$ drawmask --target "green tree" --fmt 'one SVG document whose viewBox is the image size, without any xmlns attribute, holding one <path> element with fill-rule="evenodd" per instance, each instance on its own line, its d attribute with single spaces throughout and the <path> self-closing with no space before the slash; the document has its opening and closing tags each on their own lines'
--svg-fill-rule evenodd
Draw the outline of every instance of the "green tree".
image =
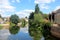
<svg viewBox="0 0 60 40">
<path fill-rule="evenodd" d="M 10 22 L 11 22 L 17 25 L 18 22 L 19 24 L 19 17 L 15 14 L 13 16 L 12 14 L 10 18 Z"/>
<path fill-rule="evenodd" d="M 0 13 L 0 18 L 2 18 L 1 14 Z"/>
<path fill-rule="evenodd" d="M 30 36 L 32 36 L 34 40 L 40 40 L 41 36 L 42 38 L 42 32 L 41 34 L 42 28 L 41 24 L 42 26 L 41 22 L 43 21 L 43 18 L 41 14 L 40 15 L 38 11 L 38 14 L 34 12 L 30 14 L 29 19 L 29 32 Z M 38 35 L 37 36 L 37 34 L 38 34 Z"/>
<path fill-rule="evenodd" d="M 46 19 L 48 19 L 49 15 L 48 17 L 48 14 L 43 14 L 43 17 Z"/>
<path fill-rule="evenodd" d="M 30 36 L 32 36 L 34 40 L 40 40 L 42 36 L 41 30 L 42 32 L 42 28 L 41 24 L 42 26 L 41 22 L 44 20 L 41 19 L 43 19 L 41 15 L 39 14 L 34 14 L 33 18 L 34 16 L 34 19 L 29 19 L 29 32 Z M 32 18 L 32 17 L 31 16 L 31 18 Z"/>
<path fill-rule="evenodd" d="M 43 15 L 43 12 L 42 11 L 38 12 Z"/>
<path fill-rule="evenodd" d="M 21 19 L 23 20 L 20 22 L 22 22 L 21 26 L 24 27 L 25 27 L 25 26 L 27 23 L 25 19 Z"/>
<path fill-rule="evenodd" d="M 19 26 L 13 26 L 9 28 L 9 32 L 12 34 L 17 34 L 19 32 L 20 28 Z"/>
<path fill-rule="evenodd" d="M 39 13 L 40 10 L 39 9 L 38 3 L 37 5 L 36 3 L 35 9 L 35 13 Z"/>
<path fill-rule="evenodd" d="M 34 12 L 32 12 L 29 17 L 29 19 L 33 19 L 34 17 Z"/>
</svg>

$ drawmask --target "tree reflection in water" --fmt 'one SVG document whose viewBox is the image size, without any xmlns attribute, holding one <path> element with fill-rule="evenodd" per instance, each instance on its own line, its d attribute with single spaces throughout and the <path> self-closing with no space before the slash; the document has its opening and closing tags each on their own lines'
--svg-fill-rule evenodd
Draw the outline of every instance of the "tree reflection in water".
<svg viewBox="0 0 60 40">
<path fill-rule="evenodd" d="M 38 24 L 39 23 L 35 23 L 31 26 L 30 24 L 29 27 L 29 32 L 30 36 L 34 39 L 32 40 L 41 40 L 42 37 L 41 28 Z"/>
<path fill-rule="evenodd" d="M 20 28 L 19 26 L 13 26 L 9 28 L 10 33 L 13 34 L 17 34 L 19 32 Z"/>
</svg>

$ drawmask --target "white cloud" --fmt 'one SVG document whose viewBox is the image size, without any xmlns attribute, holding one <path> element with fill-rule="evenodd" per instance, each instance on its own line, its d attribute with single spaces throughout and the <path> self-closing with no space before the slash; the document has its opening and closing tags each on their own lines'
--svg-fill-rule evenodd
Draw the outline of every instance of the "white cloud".
<svg viewBox="0 0 60 40">
<path fill-rule="evenodd" d="M 49 9 L 49 6 L 44 4 L 43 4 L 39 6 L 41 7 L 39 8 L 44 9 Z"/>
<path fill-rule="evenodd" d="M 20 11 L 16 13 L 20 18 L 28 16 L 26 17 L 28 17 L 31 12 L 34 12 L 34 10 L 30 10 L 26 9 L 21 11 Z"/>
<path fill-rule="evenodd" d="M 60 9 L 60 6 L 58 6 L 53 10 L 55 11 L 59 9 Z"/>
<path fill-rule="evenodd" d="M 12 2 L 15 2 L 20 3 L 20 0 L 12 0 Z"/>
<path fill-rule="evenodd" d="M 35 0 L 34 2 L 35 4 L 39 4 L 41 9 L 49 9 L 49 6 L 47 4 L 54 2 L 56 1 L 54 0 Z"/>
<path fill-rule="evenodd" d="M 42 3 L 48 3 L 55 2 L 55 0 L 35 0 L 35 3 L 39 3 L 37 4 Z"/>
<path fill-rule="evenodd" d="M 0 14 L 4 15 L 3 14 L 5 15 L 7 11 L 8 12 L 14 12 L 15 11 L 15 7 L 10 5 L 10 4 L 9 0 L 0 0 Z"/>
<path fill-rule="evenodd" d="M 15 1 L 19 3 L 20 1 L 21 0 L 17 0 Z"/>
</svg>

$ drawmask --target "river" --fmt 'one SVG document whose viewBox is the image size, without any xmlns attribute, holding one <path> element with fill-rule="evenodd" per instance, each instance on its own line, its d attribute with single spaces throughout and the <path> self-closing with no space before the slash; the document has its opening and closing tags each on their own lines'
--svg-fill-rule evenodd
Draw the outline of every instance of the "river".
<svg viewBox="0 0 60 40">
<path fill-rule="evenodd" d="M 28 28 L 29 27 L 23 27 L 25 28 L 20 28 L 19 32 L 16 34 L 11 34 L 8 29 L 4 29 L 0 30 L 0 40 L 33 40 L 33 38 L 29 35 Z M 44 40 L 43 36 L 41 39 L 42 40 Z"/>
</svg>

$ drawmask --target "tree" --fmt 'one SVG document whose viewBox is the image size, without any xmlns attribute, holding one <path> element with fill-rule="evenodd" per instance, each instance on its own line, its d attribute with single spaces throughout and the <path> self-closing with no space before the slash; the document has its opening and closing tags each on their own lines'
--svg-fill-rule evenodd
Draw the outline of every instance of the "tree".
<svg viewBox="0 0 60 40">
<path fill-rule="evenodd" d="M 18 22 L 19 24 L 19 17 L 15 14 L 13 16 L 12 14 L 10 18 L 10 22 L 11 22 L 17 25 Z"/>
<path fill-rule="evenodd" d="M 36 4 L 35 9 L 35 13 L 39 13 L 40 10 L 39 9 L 38 4 Z"/>
<path fill-rule="evenodd" d="M 33 19 L 34 17 L 34 12 L 32 12 L 29 17 L 29 19 Z"/>
<path fill-rule="evenodd" d="M 42 11 L 38 12 L 43 15 L 43 12 Z"/>
<path fill-rule="evenodd" d="M 25 19 L 22 19 L 22 23 L 21 26 L 24 27 L 25 27 L 25 26 L 27 23 Z"/>
<path fill-rule="evenodd" d="M 47 14 L 43 14 L 43 17 L 46 19 L 48 19 L 49 15 Z"/>
<path fill-rule="evenodd" d="M 0 18 L 2 18 L 1 14 L 0 13 Z"/>
</svg>

